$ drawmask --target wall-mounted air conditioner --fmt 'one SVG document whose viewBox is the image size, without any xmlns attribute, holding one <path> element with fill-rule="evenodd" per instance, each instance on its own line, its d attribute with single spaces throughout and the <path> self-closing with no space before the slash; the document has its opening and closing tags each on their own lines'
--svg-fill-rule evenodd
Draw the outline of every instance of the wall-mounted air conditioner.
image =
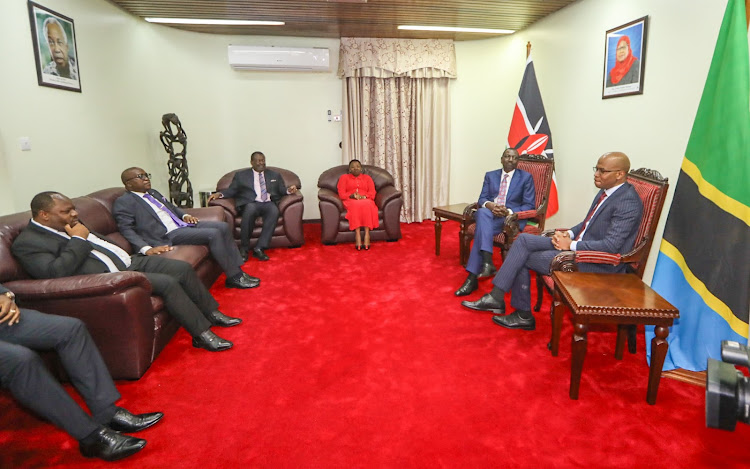
<svg viewBox="0 0 750 469">
<path fill-rule="evenodd" d="M 256 46 L 228 45 L 228 57 L 230 66 L 237 70 L 297 71 L 305 71 L 326 72 L 330 70 L 329 49 L 325 48 L 301 48 Z"/>
</svg>

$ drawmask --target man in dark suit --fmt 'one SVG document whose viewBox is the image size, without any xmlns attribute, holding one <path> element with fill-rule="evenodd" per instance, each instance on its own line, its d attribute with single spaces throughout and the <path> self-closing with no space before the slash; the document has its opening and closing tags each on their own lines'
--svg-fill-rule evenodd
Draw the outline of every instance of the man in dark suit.
<svg viewBox="0 0 750 469">
<path fill-rule="evenodd" d="M 462 305 L 474 310 L 492 312 L 498 314 L 492 318 L 495 323 L 506 328 L 530 330 L 535 329 L 535 321 L 530 308 L 531 303 L 529 286 L 530 280 L 529 269 L 549 275 L 551 261 L 559 251 L 599 251 L 624 254 L 632 249 L 641 219 L 643 208 L 641 200 L 633 186 L 626 182 L 630 164 L 628 157 L 624 153 L 610 152 L 600 157 L 594 170 L 594 183 L 600 190 L 589 211 L 585 220 L 569 230 L 557 231 L 552 238 L 522 234 L 513 243 L 504 262 L 493 280 L 493 290 L 475 302 L 463 301 Z M 623 272 L 627 267 L 623 265 L 591 264 L 581 263 L 577 265 L 581 272 Z M 512 314 L 505 316 L 504 294 L 511 290 L 511 304 L 515 310 Z"/>
<path fill-rule="evenodd" d="M 230 288 L 253 288 L 259 286 L 260 280 L 243 272 L 240 267 L 244 261 L 237 248 L 228 225 L 224 222 L 201 222 L 174 205 L 157 191 L 151 188 L 150 175 L 140 168 L 132 167 L 122 172 L 121 179 L 127 191 L 113 203 L 113 215 L 118 225 L 119 232 L 129 241 L 135 251 L 145 255 L 156 255 L 172 250 L 172 245 L 207 245 L 212 255 L 222 268 L 227 277 L 225 284 Z"/>
<path fill-rule="evenodd" d="M 503 231 L 506 217 L 514 213 L 535 208 L 535 190 L 533 178 L 530 174 L 522 170 L 517 170 L 519 153 L 514 148 L 507 148 L 501 158 L 503 168 L 486 173 L 478 202 L 478 209 L 475 213 L 476 227 L 473 245 L 467 262 L 466 269 L 469 273 L 463 285 L 455 292 L 455 296 L 467 296 L 478 288 L 478 279 L 495 275 L 496 269 L 492 261 L 492 255 L 494 246 L 493 237 Z M 519 220 L 519 229 L 523 229 L 525 225 L 525 220 Z"/>
<path fill-rule="evenodd" d="M 282 177 L 278 172 L 266 169 L 266 162 L 264 153 L 257 151 L 251 154 L 251 169 L 237 172 L 227 189 L 212 194 L 208 200 L 226 197 L 235 199 L 235 204 L 238 212 L 242 212 L 240 252 L 246 259 L 249 252 L 249 240 L 256 218 L 262 217 L 263 223 L 261 233 L 253 250 L 253 257 L 263 261 L 270 260 L 265 251 L 269 246 L 279 215 L 278 202 L 284 195 L 297 193 L 298 188 L 293 185 L 286 187 Z"/>
<path fill-rule="evenodd" d="M 24 406 L 63 430 L 79 441 L 79 449 L 84 456 L 101 458 L 108 461 L 121 459 L 140 451 L 146 444 L 145 440 L 121 434 L 118 432 L 136 432 L 152 426 L 164 416 L 161 412 L 134 415 L 124 408 L 114 406 L 120 397 L 101 356 L 83 322 L 75 318 L 43 314 L 33 310 L 19 308 L 11 291 L 0 284 L 0 383 Z M 91 414 L 86 413 L 71 397 L 52 376 L 40 357 L 33 350 L 53 350 L 58 354 L 70 380 L 82 396 Z"/>
<path fill-rule="evenodd" d="M 231 348 L 233 344 L 211 332 L 210 325 L 226 327 L 238 324 L 240 320 L 225 315 L 217 310 L 218 305 L 188 263 L 158 256 L 130 255 L 116 245 L 90 232 L 78 219 L 78 215 L 71 200 L 62 194 L 54 192 L 43 192 L 35 196 L 31 203 L 32 219 L 14 241 L 11 250 L 28 274 L 35 278 L 57 278 L 78 275 L 125 271 L 141 271 L 150 282 L 154 293 L 162 297 L 167 311 L 193 336 L 193 346 L 211 351 L 222 351 Z"/>
</svg>

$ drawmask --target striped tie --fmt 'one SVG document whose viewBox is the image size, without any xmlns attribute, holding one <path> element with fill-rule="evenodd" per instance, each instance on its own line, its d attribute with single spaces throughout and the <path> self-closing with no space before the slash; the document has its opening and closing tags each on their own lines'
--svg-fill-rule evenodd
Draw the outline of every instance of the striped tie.
<svg viewBox="0 0 750 469">
<path fill-rule="evenodd" d="M 260 172 L 262 173 L 259 173 L 259 181 L 261 193 L 261 201 L 263 202 L 267 202 L 268 200 L 268 193 L 266 188 L 266 184 L 264 174 L 264 172 Z"/>
<path fill-rule="evenodd" d="M 498 200 L 498 204 L 503 205 L 505 205 L 506 198 L 508 185 L 508 174 L 504 174 L 500 187 L 499 192 L 497 199 Z"/>
</svg>

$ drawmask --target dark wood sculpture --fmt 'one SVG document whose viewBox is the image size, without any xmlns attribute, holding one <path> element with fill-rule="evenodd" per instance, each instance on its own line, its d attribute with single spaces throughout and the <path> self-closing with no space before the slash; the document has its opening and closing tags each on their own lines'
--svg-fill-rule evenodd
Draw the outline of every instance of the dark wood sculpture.
<svg viewBox="0 0 750 469">
<path fill-rule="evenodd" d="M 187 137 L 179 119 L 174 113 L 169 113 L 162 116 L 162 124 L 164 129 L 160 134 L 160 139 L 165 149 L 169 155 L 168 165 L 169 177 L 169 193 L 171 202 L 180 207 L 193 207 L 193 192 L 191 183 L 189 179 L 189 171 L 186 156 Z"/>
</svg>

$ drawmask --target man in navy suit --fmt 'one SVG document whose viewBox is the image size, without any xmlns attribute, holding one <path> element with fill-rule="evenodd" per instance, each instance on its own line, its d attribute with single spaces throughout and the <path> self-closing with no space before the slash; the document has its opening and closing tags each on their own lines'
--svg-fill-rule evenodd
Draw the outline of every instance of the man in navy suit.
<svg viewBox="0 0 750 469">
<path fill-rule="evenodd" d="M 218 198 L 235 198 L 235 204 L 238 211 L 242 213 L 240 251 L 246 259 L 249 252 L 249 240 L 256 218 L 260 216 L 263 221 L 261 233 L 253 250 L 253 257 L 263 261 L 270 260 L 265 251 L 269 246 L 279 215 L 278 202 L 284 195 L 297 193 L 298 188 L 293 185 L 286 187 L 282 177 L 278 172 L 266 169 L 266 161 L 263 152 L 256 151 L 251 154 L 251 169 L 239 171 L 235 174 L 228 188 L 222 191 L 214 193 L 209 197 L 209 201 Z"/>
<path fill-rule="evenodd" d="M 529 269 L 549 275 L 551 261 L 558 252 L 567 250 L 598 251 L 624 254 L 632 249 L 641 219 L 643 208 L 641 200 L 633 186 L 626 182 L 630 164 L 628 157 L 622 152 L 610 152 L 600 157 L 594 170 L 594 183 L 600 190 L 590 208 L 586 219 L 569 230 L 558 230 L 552 238 L 522 234 L 513 243 L 504 262 L 493 280 L 493 290 L 475 302 L 463 301 L 462 305 L 471 309 L 496 313 L 492 321 L 505 328 L 531 330 L 535 329 L 535 321 L 530 308 L 531 301 L 529 287 L 530 280 Z M 584 272 L 624 272 L 627 266 L 621 265 L 593 264 L 579 263 L 578 270 Z M 511 305 L 515 310 L 512 314 L 505 316 L 504 294 L 511 290 Z"/>
<path fill-rule="evenodd" d="M 253 288 L 259 286 L 260 280 L 247 274 L 240 269 L 244 261 L 237 248 L 228 225 L 224 222 L 201 222 L 171 203 L 157 191 L 151 188 L 150 175 L 140 168 L 134 167 L 122 171 L 121 179 L 128 192 L 119 197 L 113 204 L 113 214 L 120 232 L 137 252 L 149 256 L 172 250 L 172 245 L 208 245 L 211 254 L 222 268 L 226 275 L 225 285 L 230 288 Z"/>
<path fill-rule="evenodd" d="M 535 191 L 533 178 L 530 174 L 522 170 L 517 170 L 519 153 L 514 148 L 507 148 L 501 158 L 503 168 L 486 173 L 481 193 L 478 202 L 478 209 L 475 213 L 476 229 L 473 244 L 467 264 L 466 269 L 469 273 L 463 285 L 455 292 L 455 296 L 467 296 L 478 288 L 478 278 L 488 277 L 496 273 L 496 269 L 492 261 L 493 245 L 493 238 L 503 230 L 506 217 L 510 214 L 535 208 Z M 525 220 L 519 220 L 519 229 L 523 229 L 525 225 Z"/>
</svg>

